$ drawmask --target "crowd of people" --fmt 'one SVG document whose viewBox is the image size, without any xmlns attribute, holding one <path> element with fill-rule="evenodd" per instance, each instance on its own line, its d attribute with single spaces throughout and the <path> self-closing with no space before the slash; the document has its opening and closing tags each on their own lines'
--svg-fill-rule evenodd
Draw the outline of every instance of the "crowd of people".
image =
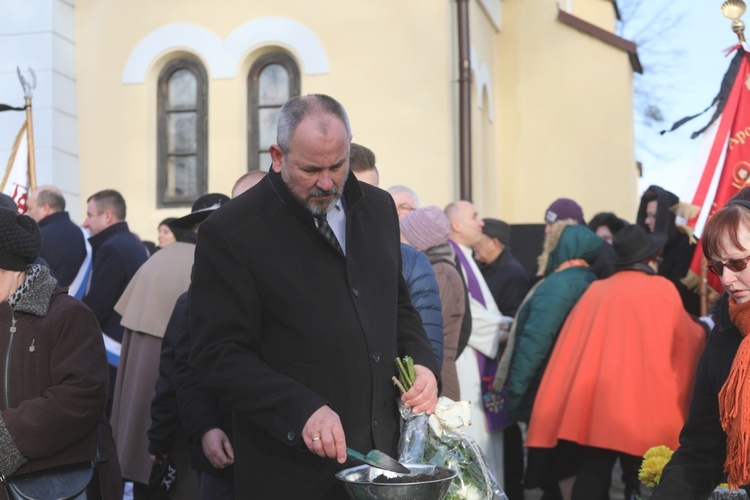
<svg viewBox="0 0 750 500">
<path fill-rule="evenodd" d="M 277 143 L 270 147 L 271 169 L 242 175 L 228 196 L 217 192 L 199 197 L 185 217 L 164 219 L 158 226 L 158 246 L 140 240 L 127 226 L 125 200 L 117 190 L 106 189 L 89 196 L 82 228 L 71 221 L 60 189 L 45 185 L 29 193 L 27 216 L 0 200 L 0 296 L 9 306 L 0 309 L 1 346 L 0 480 L 90 460 L 98 472 L 93 483 L 105 498 L 231 499 L 236 498 L 347 498 L 334 473 L 347 466 L 347 448 L 363 451 L 378 449 L 395 457 L 400 433 L 398 399 L 415 413 L 433 413 L 440 397 L 470 401 L 471 425 L 463 430 L 482 449 L 490 470 L 511 500 L 523 499 L 527 489 L 541 488 L 545 500 L 607 499 L 613 467 L 620 460 L 627 499 L 639 493 L 637 476 L 642 454 L 655 445 L 679 448 L 652 498 L 705 498 L 727 473 L 732 486 L 750 483 L 750 460 L 747 371 L 750 287 L 747 252 L 750 247 L 750 202 L 745 191 L 710 219 L 702 239 L 703 251 L 727 292 L 707 315 L 700 317 L 700 296 L 686 281 L 696 244 L 680 220 L 680 199 L 658 185 L 646 189 L 633 223 L 610 212 L 596 214 L 587 225 L 581 205 L 566 197 L 553 200 L 539 222 L 546 228 L 535 277 L 512 254 L 512 226 L 496 218 L 482 218 L 470 200 L 421 207 L 417 191 L 401 184 L 381 191 L 374 151 L 354 142 L 344 106 L 329 96 L 318 94 L 291 99 L 279 111 Z M 391 383 L 395 357 L 413 357 L 416 383 L 401 396 Z"/>
</svg>

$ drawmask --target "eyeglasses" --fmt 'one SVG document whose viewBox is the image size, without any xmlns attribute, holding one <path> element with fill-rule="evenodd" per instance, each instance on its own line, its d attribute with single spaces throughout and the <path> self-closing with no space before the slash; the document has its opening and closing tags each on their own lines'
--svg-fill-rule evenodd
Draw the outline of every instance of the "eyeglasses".
<svg viewBox="0 0 750 500">
<path fill-rule="evenodd" d="M 724 267 L 728 268 L 730 271 L 737 272 L 744 271 L 747 267 L 750 260 L 750 255 L 744 258 L 732 260 L 723 263 L 716 261 L 711 260 L 707 264 L 708 270 L 717 275 L 722 277 Z"/>
</svg>

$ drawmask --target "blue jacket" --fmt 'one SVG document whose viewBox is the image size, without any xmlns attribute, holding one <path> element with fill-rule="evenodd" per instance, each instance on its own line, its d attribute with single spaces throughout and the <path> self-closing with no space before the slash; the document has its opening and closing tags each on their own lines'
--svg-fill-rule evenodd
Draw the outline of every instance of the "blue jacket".
<svg viewBox="0 0 750 500">
<path fill-rule="evenodd" d="M 70 220 L 68 212 L 62 211 L 51 214 L 40 221 L 39 225 L 42 236 L 42 244 L 39 255 L 46 261 L 53 274 L 61 286 L 68 287 L 74 280 L 86 256 L 86 251 L 84 237 L 82 230 Z"/>
<path fill-rule="evenodd" d="M 419 313 L 429 341 L 433 348 L 438 364 L 442 369 L 443 349 L 443 334 L 442 311 L 438 284 L 432 267 L 425 255 L 413 247 L 402 243 L 401 247 L 402 257 L 402 274 L 407 284 L 412 303 Z"/>
</svg>

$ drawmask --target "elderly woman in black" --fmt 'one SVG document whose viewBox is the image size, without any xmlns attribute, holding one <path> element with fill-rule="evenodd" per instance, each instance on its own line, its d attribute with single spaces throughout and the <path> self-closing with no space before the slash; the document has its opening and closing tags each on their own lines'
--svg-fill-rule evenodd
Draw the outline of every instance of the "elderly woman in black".
<svg viewBox="0 0 750 500">
<path fill-rule="evenodd" d="M 122 483 L 111 429 L 104 415 L 107 398 L 107 363 L 101 330 L 94 315 L 84 304 L 67 294 L 67 290 L 58 286 L 46 267 L 35 263 L 41 244 L 41 235 L 35 220 L 7 209 L 0 209 L 0 479 L 10 481 L 29 473 L 47 474 L 54 468 L 65 465 L 90 462 L 98 458 L 95 475 L 89 486 L 100 491 L 102 499 L 122 498 Z M 0 488 L 0 499 L 5 496 L 5 488 Z"/>
</svg>

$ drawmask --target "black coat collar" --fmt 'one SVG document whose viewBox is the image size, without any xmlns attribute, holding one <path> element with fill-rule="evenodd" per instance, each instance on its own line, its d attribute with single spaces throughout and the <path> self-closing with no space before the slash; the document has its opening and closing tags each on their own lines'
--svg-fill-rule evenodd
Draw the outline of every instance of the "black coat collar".
<svg viewBox="0 0 750 500">
<path fill-rule="evenodd" d="M 294 215 L 309 224 L 314 225 L 313 217 L 309 210 L 301 203 L 297 200 L 281 177 L 280 173 L 277 173 L 272 169 L 267 176 L 274 191 L 279 198 L 291 211 Z M 351 213 L 359 204 L 365 196 L 353 172 L 350 169 L 345 185 L 342 198 L 342 203 L 344 208 L 347 213 Z"/>
<path fill-rule="evenodd" d="M 122 221 L 114 224 L 108 227 L 97 234 L 92 236 L 88 239 L 90 243 L 93 248 L 97 248 L 113 236 L 120 233 L 124 233 L 129 232 L 129 228 L 126 222 Z"/>
</svg>

